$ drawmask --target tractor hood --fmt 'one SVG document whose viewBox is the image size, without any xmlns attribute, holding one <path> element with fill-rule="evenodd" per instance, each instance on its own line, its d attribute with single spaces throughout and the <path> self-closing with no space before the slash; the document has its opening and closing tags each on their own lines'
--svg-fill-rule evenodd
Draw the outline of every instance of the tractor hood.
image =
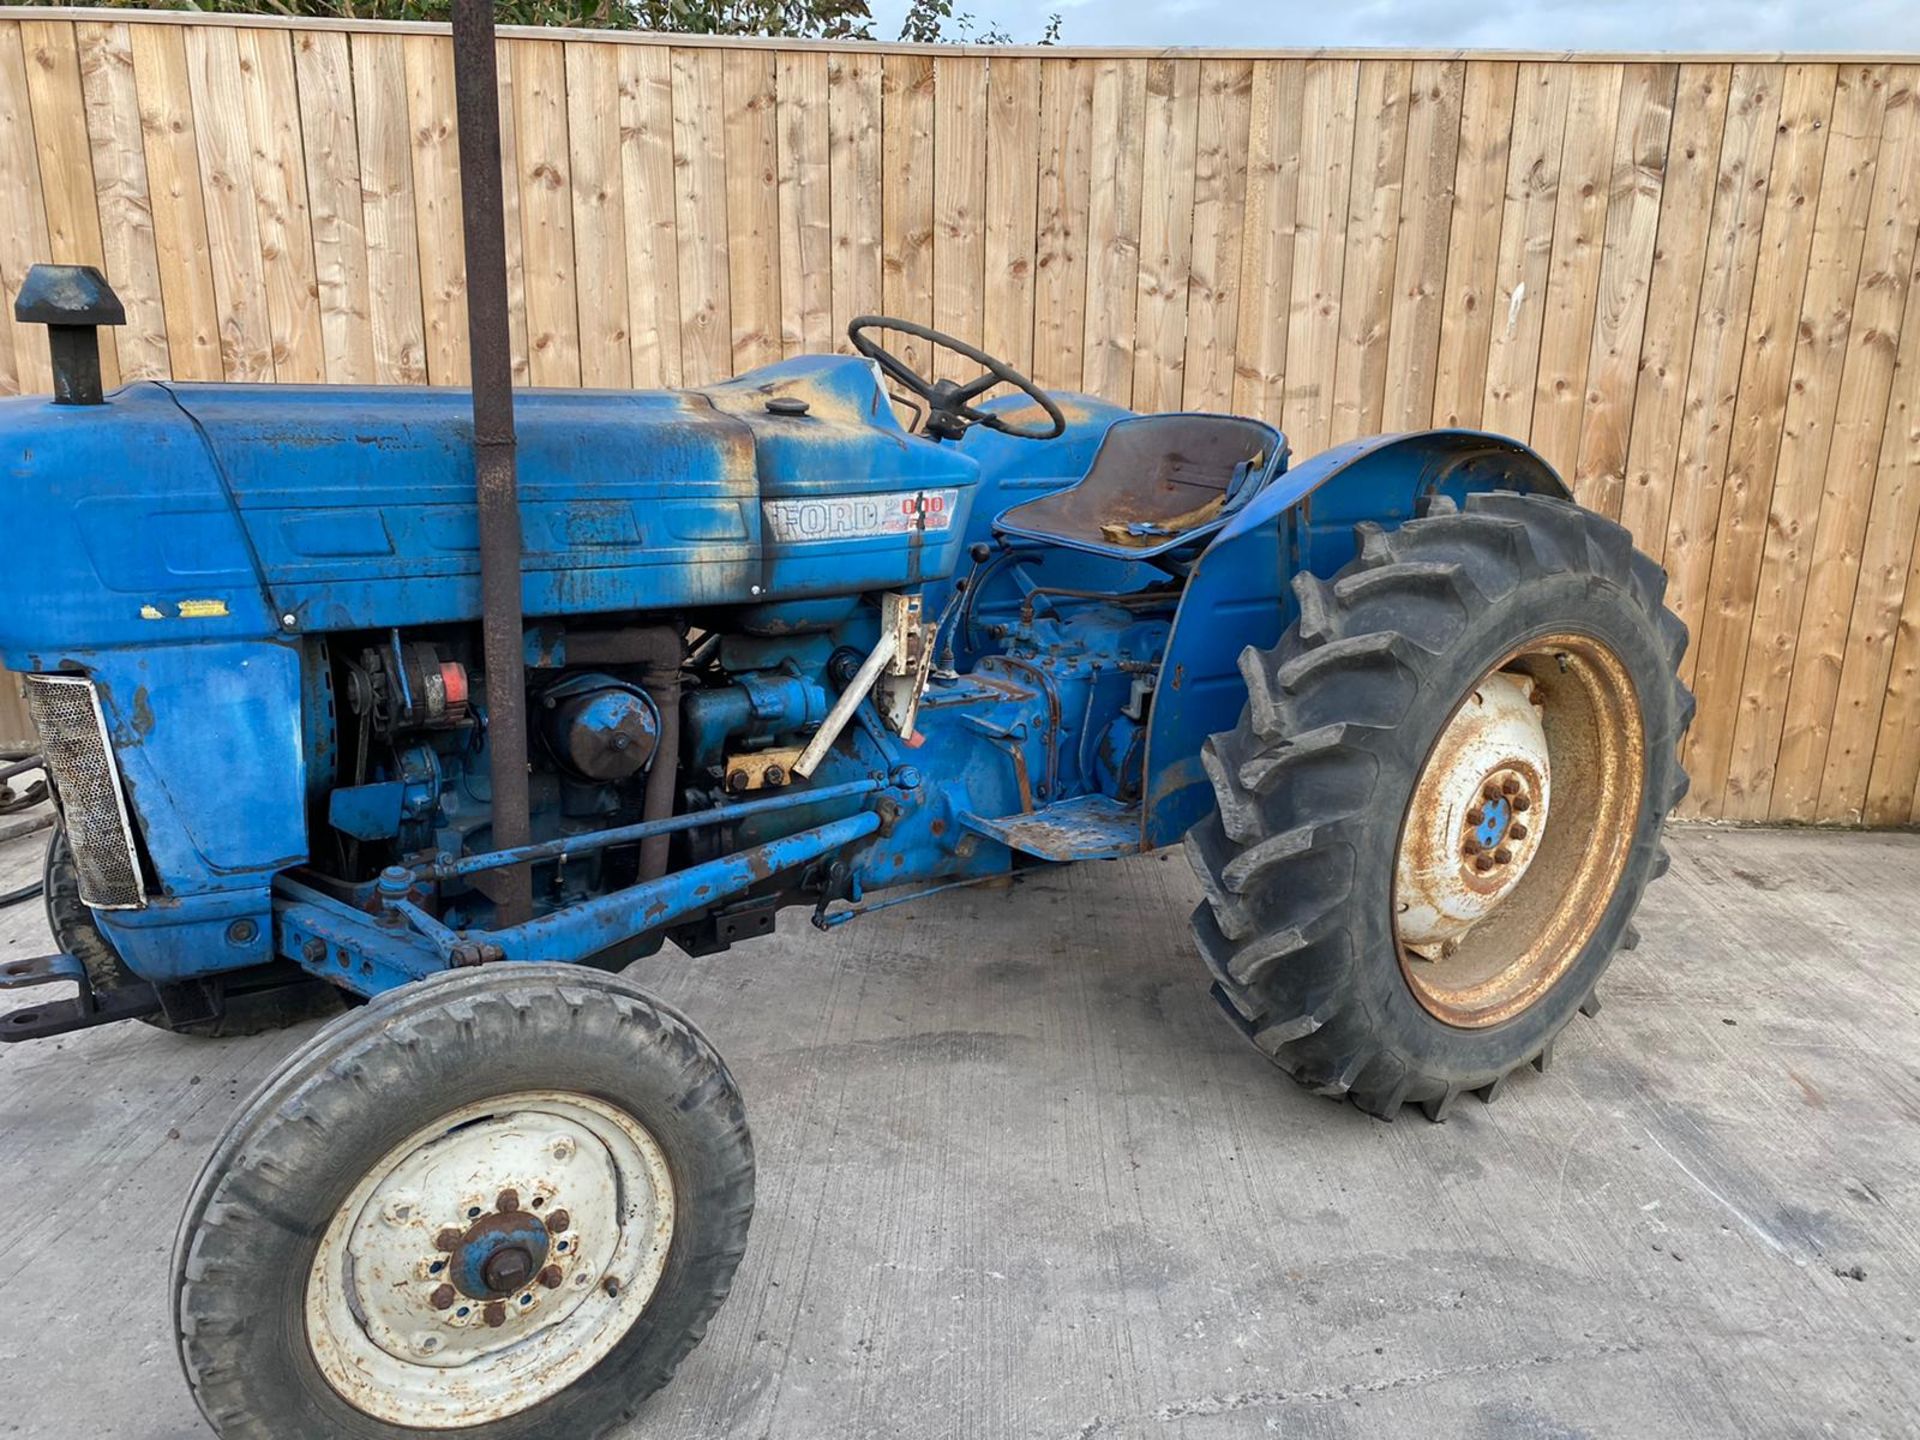
<svg viewBox="0 0 1920 1440">
<path fill-rule="evenodd" d="M 454 389 L 160 384 L 130 384 L 97 406 L 60 406 L 37 397 L 0 402 L 0 445 L 15 552 L 0 581 L 0 649 L 14 665 L 58 663 L 48 650 L 470 620 L 481 605 L 469 395 Z M 683 392 L 527 391 L 515 396 L 528 616 L 760 603 L 849 594 L 936 577 L 953 569 L 978 466 L 958 450 L 906 435 L 865 361 L 829 356 L 789 361 L 704 390 Z"/>
</svg>

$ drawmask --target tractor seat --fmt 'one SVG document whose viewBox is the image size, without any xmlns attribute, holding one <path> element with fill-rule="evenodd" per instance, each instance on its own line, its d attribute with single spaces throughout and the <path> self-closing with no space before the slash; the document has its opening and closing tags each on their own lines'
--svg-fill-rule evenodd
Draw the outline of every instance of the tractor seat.
<svg viewBox="0 0 1920 1440">
<path fill-rule="evenodd" d="M 1125 560 L 1147 560 L 1194 545 L 1212 535 L 1285 465 L 1286 441 L 1281 432 L 1261 422 L 1237 417 L 1194 413 L 1138 416 L 1111 424 L 1085 476 L 1073 485 L 1006 509 L 995 521 L 996 532 Z"/>
</svg>

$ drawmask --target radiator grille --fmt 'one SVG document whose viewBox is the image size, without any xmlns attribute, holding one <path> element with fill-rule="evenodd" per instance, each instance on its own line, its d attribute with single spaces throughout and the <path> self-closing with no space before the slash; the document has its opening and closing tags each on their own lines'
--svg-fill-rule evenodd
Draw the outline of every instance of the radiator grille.
<svg viewBox="0 0 1920 1440">
<path fill-rule="evenodd" d="M 119 774 L 96 691 L 90 681 L 74 676 L 32 675 L 25 677 L 28 708 L 40 735 L 47 772 L 52 777 L 66 833 L 77 868 L 81 900 L 98 909 L 134 909 L 145 905 L 145 889 L 135 852 Z"/>
</svg>

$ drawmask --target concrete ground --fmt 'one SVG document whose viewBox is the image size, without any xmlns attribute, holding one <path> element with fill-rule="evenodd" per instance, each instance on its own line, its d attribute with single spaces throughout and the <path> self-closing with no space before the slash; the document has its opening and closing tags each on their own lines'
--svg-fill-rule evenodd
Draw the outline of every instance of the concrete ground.
<svg viewBox="0 0 1920 1440">
<path fill-rule="evenodd" d="M 710 1335 L 631 1433 L 637 1438 L 1205 1440 L 1244 1436 L 1887 1436 L 1920 1434 L 1920 837 L 1690 830 L 1674 835 L 1675 865 L 1643 909 L 1644 945 L 1614 966 L 1598 1020 L 1576 1020 L 1547 1075 L 1523 1074 L 1492 1108 L 1468 1102 L 1442 1127 L 1412 1115 L 1390 1126 L 1295 1090 L 1213 1012 L 1185 926 L 1197 890 L 1179 854 L 1051 872 L 1007 892 L 952 892 L 820 937 L 792 914 L 774 939 L 701 962 L 668 952 L 633 973 L 704 1025 L 744 1085 L 758 1143 L 760 1199 L 747 1259 Z M 232 1111 L 300 1035 L 196 1044 L 130 1025 L 1 1052 L 0 1436 L 190 1438 L 203 1433 L 174 1359 L 167 1303 L 168 1250 L 189 1183 Z M 37 952 L 46 939 L 36 907 L 0 914 L 0 957 Z M 37 865 L 39 838 L 0 845 L 0 891 Z"/>
</svg>

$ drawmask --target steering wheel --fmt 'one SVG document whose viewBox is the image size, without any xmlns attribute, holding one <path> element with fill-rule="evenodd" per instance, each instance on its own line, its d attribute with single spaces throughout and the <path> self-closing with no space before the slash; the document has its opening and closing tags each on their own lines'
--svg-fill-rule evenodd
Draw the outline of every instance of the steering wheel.
<svg viewBox="0 0 1920 1440">
<path fill-rule="evenodd" d="M 958 440 L 971 424 L 980 424 L 1019 439 L 1048 440 L 1063 435 L 1067 424 L 1058 404 L 1044 391 L 1005 362 L 956 337 L 910 321 L 884 316 L 865 315 L 854 319 L 848 326 L 848 340 L 861 355 L 876 363 L 887 377 L 926 402 L 929 411 L 925 431 L 942 440 Z M 984 368 L 982 375 L 965 384 L 925 378 L 874 338 L 868 331 L 892 331 L 953 351 Z M 1039 405 L 1052 423 L 1045 429 L 1014 425 L 998 414 L 974 408 L 981 396 L 1003 382 L 1021 391 Z"/>
</svg>

